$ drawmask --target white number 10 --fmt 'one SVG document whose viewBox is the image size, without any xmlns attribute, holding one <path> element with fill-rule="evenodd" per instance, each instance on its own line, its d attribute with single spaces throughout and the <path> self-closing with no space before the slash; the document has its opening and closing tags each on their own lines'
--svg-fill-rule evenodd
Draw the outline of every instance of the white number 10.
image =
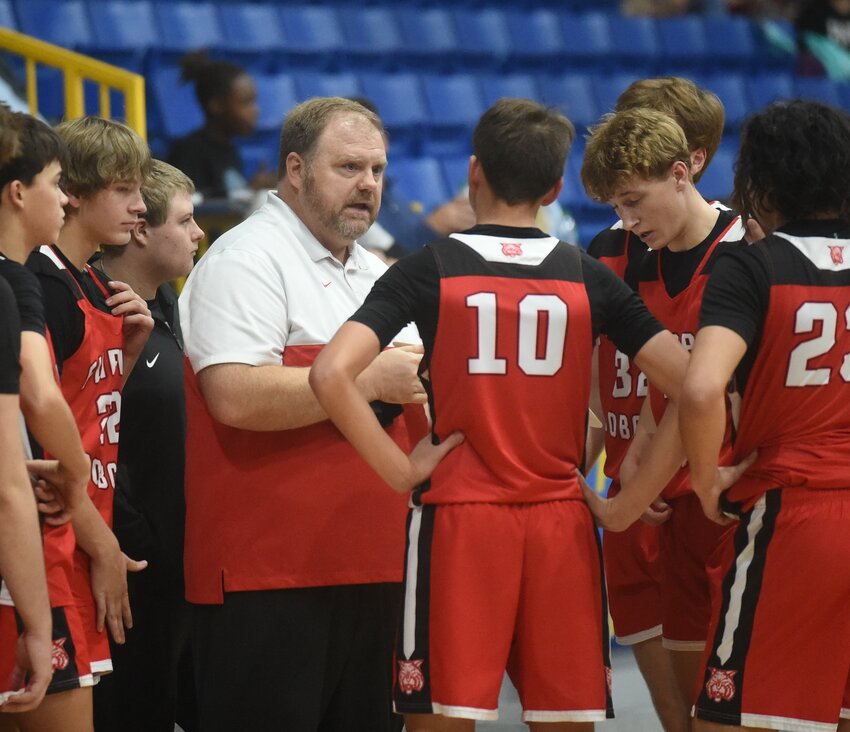
<svg viewBox="0 0 850 732">
<path fill-rule="evenodd" d="M 557 296 L 528 294 L 520 301 L 518 311 L 517 363 L 524 374 L 535 376 L 552 376 L 562 368 L 568 317 L 567 304 Z M 507 358 L 496 356 L 497 338 L 497 295 L 492 292 L 480 292 L 466 297 L 466 306 L 477 309 L 478 321 L 478 357 L 468 359 L 469 374 L 507 374 Z M 541 312 L 546 314 L 545 342 L 542 351 L 538 348 L 538 335 Z"/>
</svg>

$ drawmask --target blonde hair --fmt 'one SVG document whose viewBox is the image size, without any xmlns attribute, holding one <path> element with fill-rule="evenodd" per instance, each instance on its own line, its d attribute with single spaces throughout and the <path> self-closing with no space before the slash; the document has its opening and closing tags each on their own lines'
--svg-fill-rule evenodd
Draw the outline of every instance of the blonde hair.
<svg viewBox="0 0 850 732">
<path fill-rule="evenodd" d="M 636 175 L 647 180 L 662 178 L 676 161 L 684 162 L 690 170 L 690 156 L 687 139 L 682 129 L 674 119 L 668 115 L 651 109 L 637 108 L 607 115 L 603 118 L 603 122 L 591 129 L 581 170 L 582 181 L 589 196 L 597 201 L 609 201 L 628 180 Z"/>
<path fill-rule="evenodd" d="M 693 176 L 696 182 L 707 168 L 718 148 L 722 137 L 725 120 L 725 111 L 721 101 L 715 94 L 696 85 L 693 81 L 680 77 L 667 76 L 640 80 L 631 84 L 619 97 L 615 108 L 617 112 L 639 108 L 653 109 L 666 114 L 673 118 L 683 130 L 691 152 L 701 148 L 706 150 L 706 159 L 702 169 Z"/>
<path fill-rule="evenodd" d="M 151 162 L 150 152 L 144 140 L 126 125 L 94 116 L 90 116 L 63 122 L 56 127 L 56 131 L 68 147 L 69 155 L 64 171 L 68 192 L 81 197 L 86 197 L 117 182 L 128 181 L 143 181 L 150 172 Z"/>
<path fill-rule="evenodd" d="M 192 180 L 178 168 L 154 158 L 151 162 L 151 169 L 142 186 L 141 193 L 146 206 L 146 212 L 141 215 L 152 227 L 157 227 L 163 224 L 167 220 L 170 204 L 175 195 L 180 192 L 191 194 L 196 190 Z"/>
</svg>

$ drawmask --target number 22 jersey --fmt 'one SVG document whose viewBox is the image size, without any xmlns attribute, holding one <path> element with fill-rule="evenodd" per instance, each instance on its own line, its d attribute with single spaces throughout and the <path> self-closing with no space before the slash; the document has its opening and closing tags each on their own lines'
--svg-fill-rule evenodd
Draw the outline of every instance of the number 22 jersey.
<svg viewBox="0 0 850 732">
<path fill-rule="evenodd" d="M 409 320 L 416 323 L 426 349 L 422 364 L 429 392 L 435 441 L 455 431 L 464 432 L 465 442 L 449 454 L 426 483 L 414 493 L 415 503 L 493 502 L 519 503 L 582 498 L 574 468 L 580 464 L 584 447 L 593 343 L 600 332 L 609 336 L 631 359 L 662 327 L 645 308 L 638 295 L 606 267 L 574 247 L 533 228 L 482 225 L 438 241 L 397 263 L 384 274 L 352 319 L 373 329 L 384 346 Z"/>
</svg>

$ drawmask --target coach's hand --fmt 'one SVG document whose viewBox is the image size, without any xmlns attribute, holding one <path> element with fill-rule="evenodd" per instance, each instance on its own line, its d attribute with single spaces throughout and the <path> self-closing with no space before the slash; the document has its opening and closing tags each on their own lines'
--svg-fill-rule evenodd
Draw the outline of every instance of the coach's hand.
<svg viewBox="0 0 850 732">
<path fill-rule="evenodd" d="M 422 346 L 415 345 L 386 349 L 381 352 L 360 375 L 357 380 L 358 386 L 370 402 L 376 400 L 396 404 L 423 404 L 427 402 L 427 395 L 418 373 L 419 366 L 424 350 Z"/>
</svg>

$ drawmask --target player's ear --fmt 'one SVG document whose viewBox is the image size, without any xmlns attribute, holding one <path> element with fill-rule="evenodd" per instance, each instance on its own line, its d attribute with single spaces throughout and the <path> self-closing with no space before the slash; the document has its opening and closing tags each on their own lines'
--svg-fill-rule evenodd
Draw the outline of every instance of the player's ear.
<svg viewBox="0 0 850 732">
<path fill-rule="evenodd" d="M 674 162 L 671 171 L 676 183 L 677 188 L 681 188 L 690 182 L 690 170 L 687 164 L 683 161 L 678 161 Z"/>
<path fill-rule="evenodd" d="M 561 177 L 544 196 L 541 200 L 540 206 L 547 206 L 554 202 L 559 196 L 564 184 L 563 176 Z"/>
<path fill-rule="evenodd" d="M 142 246 L 147 246 L 148 242 L 149 226 L 148 222 L 142 218 L 138 218 L 133 229 L 133 238 Z"/>
<path fill-rule="evenodd" d="M 702 171 L 706 164 L 707 158 L 708 157 L 706 148 L 701 147 L 693 150 L 690 154 L 691 165 L 690 168 L 691 175 L 695 177 Z"/>
<path fill-rule="evenodd" d="M 14 209 L 18 209 L 22 207 L 24 203 L 25 185 L 19 180 L 12 180 L 2 189 L 2 203 L 6 204 Z"/>
</svg>

